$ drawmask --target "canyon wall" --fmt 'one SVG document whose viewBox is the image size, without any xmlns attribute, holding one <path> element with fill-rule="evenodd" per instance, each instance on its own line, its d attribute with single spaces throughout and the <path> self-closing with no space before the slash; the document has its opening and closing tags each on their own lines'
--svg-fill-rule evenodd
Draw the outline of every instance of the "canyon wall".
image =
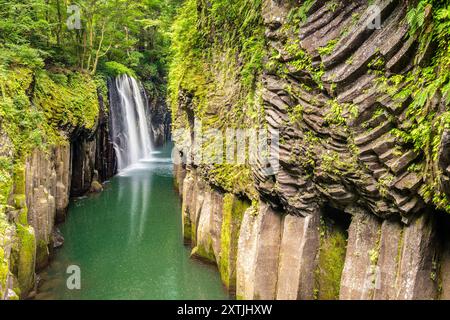
<svg viewBox="0 0 450 320">
<path fill-rule="evenodd" d="M 36 273 L 48 265 L 54 248 L 61 246 L 64 240 L 55 224 L 65 220 L 70 197 L 83 195 L 90 191 L 100 191 L 101 183 L 116 173 L 116 163 L 114 151 L 109 139 L 108 103 L 104 99 L 104 94 L 97 89 L 90 79 L 81 81 L 83 95 L 77 96 L 75 91 L 70 93 L 79 99 L 90 98 L 81 105 L 87 115 L 91 110 L 93 119 L 81 114 L 84 124 L 73 120 L 63 128 L 39 127 L 41 135 L 52 142 L 41 146 L 32 145 L 26 149 L 20 149 L 33 137 L 25 133 L 21 141 L 13 141 L 6 131 L 0 130 L 2 164 L 1 189 L 6 205 L 1 207 L 5 215 L 0 217 L 0 271 L 0 299 L 28 298 L 36 292 L 39 280 Z M 23 88 L 32 102 L 46 110 L 52 110 L 47 115 L 54 119 L 63 115 L 52 109 L 55 105 L 68 113 L 73 112 L 70 105 L 62 98 L 51 96 L 52 102 L 39 99 L 47 99 L 49 95 L 38 96 L 41 90 L 50 90 L 57 84 L 46 79 L 45 87 Z M 3 119 L 2 124 L 12 132 L 16 119 Z M 54 133 L 62 137 L 52 138 Z M 48 119 L 47 125 L 52 124 L 52 120 Z"/>
<path fill-rule="evenodd" d="M 295 216 L 273 208 L 262 200 L 255 206 L 247 199 L 212 187 L 192 169 L 187 170 L 181 166 L 175 166 L 176 178 L 182 198 L 183 235 L 186 243 L 192 246 L 192 256 L 217 265 L 223 281 L 232 295 L 240 299 L 370 299 L 448 299 L 450 287 L 447 277 L 449 263 L 448 248 L 450 244 L 447 231 L 450 226 L 450 219 L 446 216 L 427 213 L 420 215 L 407 225 L 396 219 L 380 219 L 361 208 L 353 208 L 344 212 L 326 206 L 306 216 Z"/>
<path fill-rule="evenodd" d="M 102 190 L 102 183 L 117 173 L 117 159 L 110 136 L 111 121 L 107 85 L 98 87 L 89 77 L 77 84 L 81 87 L 73 86 L 67 95 L 81 100 L 80 104 L 70 105 L 54 92 L 68 90 L 64 86 L 52 91 L 60 84 L 49 78 L 33 88 L 31 75 L 28 83 L 30 87 L 23 87 L 24 98 L 30 100 L 30 105 L 36 104 L 46 112 L 47 120 L 41 124 L 45 128 L 38 128 L 45 139 L 50 140 L 40 146 L 33 144 L 22 151 L 20 147 L 33 138 L 30 133 L 24 133 L 21 141 L 13 141 L 0 125 L 0 155 L 2 162 L 0 181 L 1 199 L 0 214 L 0 299 L 28 298 L 35 294 L 39 283 L 36 273 L 47 266 L 54 249 L 62 245 L 64 240 L 56 225 L 65 220 L 70 198 L 82 196 L 90 192 L 98 192 Z M 164 102 L 154 101 L 147 104 L 150 116 L 148 121 L 152 126 L 155 145 L 161 145 L 170 139 L 170 116 Z M 10 128 L 20 122 L 17 118 L 3 119 L 3 124 Z M 62 124 L 66 113 L 70 114 L 68 122 Z M 77 77 L 67 72 L 72 77 Z"/>
<path fill-rule="evenodd" d="M 170 112 L 164 99 L 160 97 L 157 97 L 149 100 L 150 124 L 152 135 L 152 142 L 155 147 L 159 147 L 172 140 L 171 139 L 171 117 Z"/>
<path fill-rule="evenodd" d="M 250 1 L 243 9 L 245 24 L 238 23 L 239 14 L 233 16 L 233 22 L 210 26 L 207 22 L 190 31 L 205 54 L 179 63 L 172 73 L 175 78 L 179 71 L 183 76 L 173 81 L 172 104 L 174 135 L 179 157 L 175 170 L 176 184 L 182 198 L 183 231 L 186 242 L 193 246 L 192 255 L 216 264 L 224 283 L 238 299 L 448 299 L 450 290 L 448 278 L 449 250 L 449 135 L 449 38 L 439 30 L 439 3 L 435 1 Z M 215 128 L 220 132 L 230 128 L 260 128 L 279 133 L 279 143 L 268 148 L 278 148 L 279 166 L 273 174 L 267 174 L 263 159 L 250 163 L 203 162 L 197 159 L 212 143 L 196 137 L 199 132 Z M 189 19 L 201 21 L 228 21 L 227 13 L 222 12 L 221 20 L 214 16 L 224 1 L 199 1 L 188 1 L 187 6 L 198 13 Z M 263 57 L 250 86 L 245 80 L 258 55 Z M 226 38 L 229 24 L 239 29 L 240 38 Z M 234 12 L 235 1 L 228 1 L 229 12 Z M 414 25 L 413 15 L 421 17 L 421 23 Z M 244 28 L 253 22 L 252 31 Z M 251 52 L 245 52 L 256 42 Z"/>
</svg>

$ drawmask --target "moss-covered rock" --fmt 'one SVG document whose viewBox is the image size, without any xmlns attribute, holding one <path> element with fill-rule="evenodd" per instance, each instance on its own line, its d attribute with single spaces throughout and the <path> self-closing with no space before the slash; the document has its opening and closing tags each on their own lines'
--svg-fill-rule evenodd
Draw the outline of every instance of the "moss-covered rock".
<svg viewBox="0 0 450 320">
<path fill-rule="evenodd" d="M 340 227 L 335 225 L 333 221 L 326 218 L 322 218 L 320 228 L 320 242 L 318 264 L 317 268 L 315 271 L 315 280 L 316 284 L 314 290 L 315 298 L 321 300 L 338 300 L 339 296 L 341 277 L 344 266 L 346 253 L 347 239 L 346 230 Z"/>
<path fill-rule="evenodd" d="M 3 297 L 4 293 L 5 293 L 6 287 L 7 276 L 9 271 L 8 262 L 5 258 L 4 254 L 4 250 L 0 243 L 0 297 Z M 2 236 L 0 233 L 0 238 L 1 240 Z"/>
<path fill-rule="evenodd" d="M 36 75 L 36 81 L 33 102 L 38 105 L 45 115 L 47 122 L 55 128 L 71 128 L 82 127 L 86 129 L 92 129 L 96 124 L 99 113 L 99 107 L 96 82 L 89 76 L 81 73 L 71 73 L 67 74 L 67 82 L 59 83 L 54 81 L 47 72 L 41 72 Z"/>
<path fill-rule="evenodd" d="M 34 285 L 36 245 L 35 238 L 34 229 L 30 226 L 23 226 L 19 224 L 17 227 L 17 235 L 19 239 L 20 245 L 19 249 L 18 270 L 18 275 L 19 286 L 22 294 L 27 294 Z"/>
<path fill-rule="evenodd" d="M 250 203 L 232 194 L 225 194 L 223 202 L 223 216 L 221 232 L 221 246 L 220 257 L 218 263 L 222 280 L 226 287 L 232 292 L 234 292 L 236 287 L 236 260 L 240 226 L 243 218 L 244 212 L 250 207 Z"/>
<path fill-rule="evenodd" d="M 105 86 L 104 79 L 94 79 L 86 74 L 59 68 L 50 70 L 13 66 L 0 72 L 0 240 L 0 296 L 7 294 L 7 298 L 24 297 L 34 286 L 35 265 L 44 265 L 49 256 L 48 239 L 40 239 L 36 241 L 36 234 L 41 231 L 29 225 L 27 202 L 38 205 L 33 193 L 36 188 L 48 196 L 48 207 L 41 209 L 53 220 L 54 211 L 65 203 L 64 199 L 55 205 L 55 194 L 50 194 L 53 186 L 36 186 L 34 181 L 42 181 L 35 176 L 48 175 L 48 183 L 51 183 L 53 176 L 61 180 L 57 192 L 68 192 L 68 179 L 62 177 L 69 164 L 61 166 L 59 161 L 63 161 L 58 152 L 54 153 L 55 147 L 68 144 L 69 138 L 75 130 L 93 133 L 96 128 L 99 116 L 99 107 L 97 87 Z M 32 153 L 41 155 L 37 164 L 25 168 L 25 163 L 33 159 Z M 14 279 L 15 295 L 11 287 L 11 281 L 6 280 L 8 273 Z M 57 163 L 49 173 L 48 165 L 53 159 L 53 154 Z M 53 221 L 49 221 L 49 227 L 53 227 Z M 64 157 L 65 162 L 69 161 L 70 157 Z M 30 204 L 30 213 L 35 212 Z M 27 185 L 32 186 L 31 190 L 27 190 Z"/>
</svg>

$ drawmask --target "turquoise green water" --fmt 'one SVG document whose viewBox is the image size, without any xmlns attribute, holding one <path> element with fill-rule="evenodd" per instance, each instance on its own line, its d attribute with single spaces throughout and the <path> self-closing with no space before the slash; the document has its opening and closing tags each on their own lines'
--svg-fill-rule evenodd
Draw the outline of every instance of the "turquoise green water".
<svg viewBox="0 0 450 320">
<path fill-rule="evenodd" d="M 103 193 L 83 199 L 72 201 L 66 222 L 59 227 L 65 238 L 64 246 L 57 251 L 49 268 L 42 275 L 43 281 L 36 299 L 227 299 L 227 294 L 223 288 L 216 268 L 189 258 L 190 250 L 183 245 L 181 229 L 180 202 L 173 186 L 172 166 L 169 160 L 170 150 L 167 146 L 160 154 L 155 154 L 155 159 L 150 162 L 140 163 L 137 168 L 115 177 L 107 184 Z M 70 265 L 79 265 L 81 273 L 81 290 L 69 290 L 66 285 L 66 280 L 70 275 L 65 272 Z"/>
</svg>

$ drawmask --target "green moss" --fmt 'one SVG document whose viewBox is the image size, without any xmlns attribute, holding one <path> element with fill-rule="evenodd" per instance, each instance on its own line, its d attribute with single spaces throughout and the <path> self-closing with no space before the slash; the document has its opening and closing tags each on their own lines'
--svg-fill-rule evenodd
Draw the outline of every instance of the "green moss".
<svg viewBox="0 0 450 320">
<path fill-rule="evenodd" d="M 185 243 L 189 243 L 193 240 L 192 229 L 192 225 L 191 221 L 189 217 L 189 213 L 185 213 L 186 207 L 185 209 L 185 204 L 183 203 L 182 215 L 183 221 L 183 236 Z"/>
<path fill-rule="evenodd" d="M 345 231 L 336 226 L 334 226 L 321 218 L 320 235 L 321 236 L 318 262 L 318 266 L 315 272 L 315 297 L 320 300 L 337 300 L 339 296 L 341 277 L 344 265 L 346 252 L 347 238 Z"/>
<path fill-rule="evenodd" d="M 15 194 L 25 195 L 26 191 L 25 180 L 25 167 L 24 165 L 20 163 L 16 163 L 14 166 L 13 179 L 14 177 L 14 190 Z"/>
<path fill-rule="evenodd" d="M 227 191 L 231 193 L 245 195 L 252 199 L 256 198 L 256 190 L 254 189 L 253 178 L 251 168 L 247 165 L 221 164 L 216 164 L 213 168 L 209 173 L 209 181 L 221 187 Z"/>
<path fill-rule="evenodd" d="M 57 74 L 42 70 L 34 70 L 16 67 L 6 71 L 0 72 L 0 116 L 3 120 L 2 128 L 11 140 L 14 148 L 14 155 L 17 162 L 17 183 L 18 193 L 22 193 L 23 177 L 20 166 L 33 149 L 40 148 L 45 150 L 47 146 L 65 143 L 68 138 L 59 132 L 63 130 L 69 131 L 77 127 L 88 129 L 93 129 L 96 123 L 99 112 L 97 86 L 90 76 L 76 72 L 64 70 Z"/>
<path fill-rule="evenodd" d="M 303 113 L 304 109 L 302 105 L 301 106 L 300 104 L 293 107 L 288 110 L 289 121 L 293 124 L 301 122 L 303 119 Z"/>
<path fill-rule="evenodd" d="M 40 268 L 48 263 L 49 253 L 48 243 L 44 240 L 42 239 L 37 243 L 36 248 L 36 268 Z"/>
<path fill-rule="evenodd" d="M 214 253 L 214 251 L 212 245 L 212 240 L 210 236 L 208 236 L 207 242 L 206 246 L 197 243 L 197 244 L 193 249 L 191 252 L 191 255 L 202 259 L 206 261 L 214 263 L 216 260 Z"/>
<path fill-rule="evenodd" d="M 189 0 L 184 3 L 180 10 L 173 27 L 173 39 L 172 43 L 173 59 L 170 68 L 168 90 L 174 118 L 174 128 L 179 128 L 186 123 L 178 122 L 181 117 L 178 104 L 181 92 L 189 92 L 193 97 L 192 103 L 196 112 L 195 116 L 204 122 L 213 122 L 216 128 L 220 128 L 222 123 L 231 126 L 235 126 L 244 121 L 247 115 L 256 114 L 255 106 L 256 102 L 257 79 L 263 67 L 264 45 L 264 30 L 261 14 L 262 0 L 255 0 L 243 2 L 236 0 L 215 0 L 207 3 L 197 0 Z M 217 108 L 226 108 L 222 114 L 228 116 L 221 118 L 207 117 L 218 113 Z M 217 96 L 224 95 L 223 99 L 209 99 L 211 92 L 215 92 Z M 225 99 L 230 100 L 224 104 Z M 247 122 L 248 125 L 255 123 Z"/>
<path fill-rule="evenodd" d="M 69 126 L 74 127 L 83 127 L 87 129 L 91 129 L 95 126 L 99 112 L 99 108 L 97 90 L 97 86 L 90 76 L 79 73 L 69 73 L 67 85 L 55 83 L 46 72 L 41 72 L 36 75 L 36 82 L 33 102 L 42 109 L 46 117 L 47 123 L 52 124 L 54 128 L 60 128 Z"/>
<path fill-rule="evenodd" d="M 7 202 L 13 186 L 12 171 L 12 166 L 11 159 L 4 157 L 0 157 L 0 297 L 3 296 L 6 285 L 7 276 L 9 271 L 9 264 L 5 256 L 4 248 L 6 237 L 6 233 L 8 226 L 5 215 L 5 211 L 7 207 Z"/>
<path fill-rule="evenodd" d="M 6 157 L 0 157 L 0 220 L 4 213 L 10 193 L 11 193 L 13 185 L 12 164 L 12 160 Z"/>
<path fill-rule="evenodd" d="M 104 73 L 108 76 L 111 77 L 115 77 L 126 74 L 132 77 L 137 78 L 137 77 L 134 71 L 126 66 L 118 62 L 114 61 L 109 61 L 104 64 L 104 66 L 100 71 Z"/>
<path fill-rule="evenodd" d="M 343 103 L 339 103 L 336 99 L 327 101 L 329 109 L 325 116 L 325 121 L 329 124 L 346 125 L 348 121 L 356 118 L 358 114 L 358 107 L 353 104 Z"/>
<path fill-rule="evenodd" d="M 107 77 L 101 74 L 99 74 L 94 77 L 94 81 L 96 85 L 99 94 L 103 99 L 104 114 L 105 116 L 109 116 L 108 109 L 109 111 L 109 96 L 107 82 Z"/>
<path fill-rule="evenodd" d="M 196 245 L 197 233 L 197 228 L 196 221 L 193 221 L 189 219 L 190 223 L 190 231 L 192 244 L 195 246 Z"/>
<path fill-rule="evenodd" d="M 5 287 L 6 289 L 6 284 L 8 272 L 9 271 L 8 264 L 7 260 L 5 258 L 3 246 L 4 245 L 0 243 L 0 296 L 3 296 L 4 292 Z M 2 234 L 0 232 L 0 239 L 2 238 Z"/>
<path fill-rule="evenodd" d="M 18 269 L 18 274 L 17 276 L 19 284 L 20 290 L 24 293 L 29 291 L 32 287 L 34 283 L 35 260 L 36 244 L 34 232 L 33 228 L 30 226 L 23 226 L 19 224 L 17 226 L 17 235 L 19 239 L 20 243 L 19 250 Z"/>
<path fill-rule="evenodd" d="M 250 204 L 246 201 L 242 200 L 231 194 L 227 194 L 224 196 L 223 209 L 223 214 L 221 234 L 221 247 L 219 263 L 219 269 L 223 283 L 232 291 L 235 289 L 236 281 L 236 267 L 237 249 L 239 233 L 240 228 L 244 212 L 249 208 Z"/>
<path fill-rule="evenodd" d="M 331 54 L 338 42 L 338 39 L 333 39 L 329 41 L 326 46 L 318 48 L 317 50 L 320 55 L 323 56 Z"/>
<path fill-rule="evenodd" d="M 348 173 L 354 173 L 358 171 L 358 166 L 357 157 L 354 156 L 342 158 L 342 155 L 333 150 L 329 150 L 321 155 L 322 159 L 318 168 L 323 171 L 331 175 L 338 176 L 342 176 Z"/>
<path fill-rule="evenodd" d="M 438 209 L 450 212 L 450 201 L 442 190 L 441 175 L 437 161 L 443 130 L 450 127 L 450 113 L 447 108 L 450 104 L 450 72 L 450 18 L 449 9 L 445 2 L 437 0 L 422 0 L 410 4 L 408 9 L 407 18 L 410 28 L 410 36 L 417 38 L 419 46 L 416 59 L 412 61 L 414 67 L 406 74 L 394 74 L 388 77 L 384 76 L 382 72 L 374 72 L 379 77 L 379 85 L 378 90 L 385 92 L 392 97 L 399 108 L 407 101 L 406 117 L 401 126 L 392 130 L 392 133 L 405 142 L 413 146 L 415 151 L 423 157 L 418 157 L 423 164 L 421 174 L 425 181 L 419 192 L 425 202 L 434 204 Z M 419 61 L 430 47 L 434 46 L 432 59 Z M 375 59 L 369 67 L 376 69 L 382 69 L 383 61 Z M 437 98 L 441 98 L 441 108 L 435 102 Z"/>
<path fill-rule="evenodd" d="M 304 0 L 300 5 L 295 7 L 289 12 L 288 17 L 288 22 L 293 25 L 297 26 L 297 29 L 302 23 L 306 22 L 308 14 L 310 10 L 315 2 L 315 0 Z"/>
</svg>

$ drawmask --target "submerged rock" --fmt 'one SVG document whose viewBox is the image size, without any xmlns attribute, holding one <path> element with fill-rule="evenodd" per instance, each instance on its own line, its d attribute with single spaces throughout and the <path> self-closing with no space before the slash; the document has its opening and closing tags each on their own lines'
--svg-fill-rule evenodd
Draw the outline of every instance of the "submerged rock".
<svg viewBox="0 0 450 320">
<path fill-rule="evenodd" d="M 93 180 L 91 184 L 90 191 L 92 193 L 99 193 L 103 191 L 103 187 L 102 184 L 95 180 L 94 181 Z"/>
<path fill-rule="evenodd" d="M 63 246 L 64 242 L 64 238 L 59 228 L 56 228 L 53 230 L 52 237 L 53 248 L 59 248 Z"/>
</svg>

